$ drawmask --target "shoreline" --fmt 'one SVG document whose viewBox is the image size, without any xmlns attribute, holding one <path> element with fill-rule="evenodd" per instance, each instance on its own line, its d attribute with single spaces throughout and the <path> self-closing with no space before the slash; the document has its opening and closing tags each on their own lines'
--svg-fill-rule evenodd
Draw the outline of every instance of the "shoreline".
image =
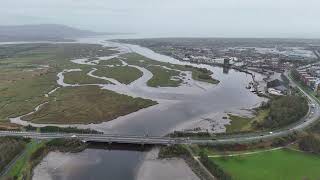
<svg viewBox="0 0 320 180">
<path fill-rule="evenodd" d="M 94 129 L 98 131 L 109 133 L 119 134 L 127 132 L 122 130 L 126 130 L 125 128 L 135 129 L 137 125 L 138 126 L 142 126 L 146 123 L 140 123 L 144 121 L 140 119 L 142 114 L 150 114 L 151 119 L 153 112 L 161 112 L 166 113 L 166 109 L 175 108 L 177 104 L 181 105 L 176 109 L 173 109 L 178 111 L 183 109 L 185 103 L 187 107 L 188 106 L 193 105 L 197 105 L 198 102 L 192 104 L 187 101 L 191 101 L 194 99 L 199 97 L 197 96 L 190 98 L 190 94 L 183 94 L 179 96 L 175 94 L 168 96 L 169 95 L 164 96 L 161 94 L 156 97 L 162 97 L 162 99 L 158 99 L 159 104 L 157 105 L 142 109 L 136 112 L 123 116 L 121 116 L 111 121 L 101 123 L 97 124 L 89 124 L 85 125 L 81 124 L 59 125 L 55 124 L 32 124 L 35 126 L 46 126 L 51 125 L 61 127 L 70 127 L 87 128 Z M 215 119 L 211 116 L 217 115 L 224 116 L 221 114 L 225 113 L 225 110 L 221 111 L 220 109 L 225 108 L 222 106 L 217 110 L 213 109 L 212 112 L 204 114 L 201 114 L 202 111 L 197 111 L 193 114 L 188 112 L 180 111 L 188 115 L 178 116 L 185 121 L 183 123 L 179 121 L 169 124 L 173 126 L 169 127 L 163 126 L 164 127 L 159 126 L 159 128 L 167 128 L 169 129 L 164 130 L 168 133 L 179 126 L 190 123 L 191 125 L 198 122 L 198 121 L 202 121 L 201 117 Z M 221 93 L 221 87 L 223 87 L 220 82 L 218 85 L 210 85 L 210 89 L 204 90 L 202 87 L 205 83 L 194 81 L 195 85 L 199 85 L 200 87 L 196 87 L 203 96 L 211 93 L 218 89 L 218 92 Z M 138 169 L 138 174 L 141 169 L 144 165 L 146 160 L 148 159 L 144 159 L 140 164 L 136 164 L 134 167 Z M 183 162 L 172 161 L 172 163 L 175 163 L 184 170 L 190 166 L 185 167 Z M 227 121 L 214 120 L 214 122 L 221 126 L 226 125 Z M 164 91 L 160 93 L 170 93 L 170 88 L 162 88 L 157 91 Z M 143 89 L 143 87 L 141 92 L 139 88 L 137 92 L 141 94 L 147 92 L 146 89 L 154 90 L 150 88 Z M 212 71 L 218 69 L 214 67 L 210 67 L 209 70 L 215 74 L 218 72 Z M 149 131 L 147 123 L 146 126 L 147 128 L 139 128 L 141 134 L 147 132 L 141 132 L 142 129 Z M 164 164 L 168 165 L 174 169 L 174 166 L 170 166 L 170 161 L 165 161 Z M 250 94 L 251 101 L 256 101 L 260 100 L 259 98 L 253 99 Z M 239 104 L 243 103 L 247 104 L 253 103 L 249 101 L 247 103 L 242 100 Z M 179 90 L 179 87 L 177 88 L 171 88 L 172 90 L 177 91 Z M 196 65 L 194 66 L 201 67 L 206 67 L 208 66 Z M 189 89 L 189 91 L 194 93 L 194 89 Z M 142 116 L 146 121 L 148 116 Z M 158 128 L 156 125 L 155 127 L 150 127 L 150 131 L 153 128 Z M 218 128 L 218 130 L 223 130 L 223 128 Z M 185 100 L 186 96 L 190 99 Z M 185 87 L 180 87 L 183 91 L 184 88 Z M 203 124 L 203 126 L 208 126 L 207 124 Z M 201 104 L 200 108 L 205 104 Z M 149 174 L 145 174 L 145 178 Z M 166 120 L 161 123 L 166 123 Z M 163 97 L 168 97 L 167 99 L 163 98 Z M 191 117 L 190 120 L 186 118 Z M 154 59 L 154 60 L 158 59 L 160 62 L 159 58 Z M 128 131 L 128 132 L 132 132 L 133 130 Z M 162 134 L 165 135 L 163 130 Z M 153 164 L 152 160 L 150 164 Z M 172 117 L 175 118 L 174 114 Z M 227 84 L 229 83 L 221 82 Z M 160 120 L 159 118 L 155 120 Z M 170 110 L 168 113 L 171 113 Z M 186 110 L 190 110 L 190 108 Z M 219 96 L 220 94 L 216 95 Z M 159 115 L 160 113 L 156 114 Z M 157 164 L 156 162 L 153 163 Z M 156 165 L 153 166 L 156 167 Z M 152 168 L 157 169 L 158 168 Z"/>
<path fill-rule="evenodd" d="M 176 158 L 160 159 L 158 158 L 158 154 L 160 149 L 159 147 L 155 147 L 150 151 L 146 154 L 144 159 L 140 165 L 137 172 L 135 179 L 138 180 L 151 180 L 149 179 L 156 180 L 170 179 L 181 180 L 200 180 L 200 179 L 192 170 L 189 166 L 184 160 L 180 158 Z"/>
</svg>

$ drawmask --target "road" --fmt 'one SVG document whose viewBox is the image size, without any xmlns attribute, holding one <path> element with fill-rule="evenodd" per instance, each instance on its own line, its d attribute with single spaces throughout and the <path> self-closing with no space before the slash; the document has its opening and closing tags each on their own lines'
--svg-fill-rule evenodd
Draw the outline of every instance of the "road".
<svg viewBox="0 0 320 180">
<path fill-rule="evenodd" d="M 79 134 L 57 133 L 47 133 L 31 132 L 9 131 L 0 131 L 0 136 L 14 136 L 37 139 L 53 139 L 60 138 L 77 139 L 83 141 L 103 142 L 112 143 L 144 144 L 168 145 L 173 144 L 197 144 L 201 145 L 210 144 L 226 144 L 246 142 L 253 142 L 286 136 L 295 132 L 303 130 L 308 127 L 314 123 L 319 119 L 320 115 L 320 109 L 319 102 L 316 98 L 311 96 L 296 84 L 286 73 L 287 76 L 290 80 L 292 85 L 298 87 L 303 94 L 308 98 L 309 110 L 306 116 L 298 122 L 287 127 L 272 132 L 268 132 L 252 133 L 240 135 L 231 135 L 222 137 L 218 137 L 214 139 L 206 139 L 184 138 L 157 137 L 147 136 L 130 136 L 102 134 Z"/>
</svg>

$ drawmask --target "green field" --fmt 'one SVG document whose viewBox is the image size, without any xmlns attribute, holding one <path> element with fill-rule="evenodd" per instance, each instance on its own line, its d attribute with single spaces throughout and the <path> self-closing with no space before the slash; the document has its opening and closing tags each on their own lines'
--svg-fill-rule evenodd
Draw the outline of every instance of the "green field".
<svg viewBox="0 0 320 180">
<path fill-rule="evenodd" d="M 155 77 L 148 82 L 148 85 L 155 87 L 160 86 L 165 87 L 180 86 L 182 81 L 178 81 L 174 82 L 171 79 L 175 76 L 176 76 L 178 71 L 173 71 L 169 73 L 169 77 L 168 78 L 168 74 L 162 72 L 167 69 L 162 70 L 158 67 L 159 68 L 154 68 L 157 66 L 164 66 L 171 69 L 176 70 L 184 71 L 188 71 L 192 72 L 192 78 L 199 81 L 215 84 L 219 83 L 219 81 L 211 77 L 212 72 L 190 66 L 176 65 L 169 63 L 156 61 L 145 57 L 135 53 L 129 53 L 122 56 L 127 59 L 123 61 L 125 61 L 129 64 L 135 65 L 146 68 L 147 69 L 152 72 Z"/>
<path fill-rule="evenodd" d="M 219 82 L 219 80 L 213 79 L 211 76 L 212 73 L 208 71 L 203 70 L 205 69 L 193 68 L 187 68 L 190 69 L 192 72 L 192 78 L 195 80 L 209 83 L 214 84 L 218 84 Z"/>
<path fill-rule="evenodd" d="M 179 71 L 169 70 L 164 68 L 160 66 L 149 66 L 148 69 L 150 71 L 153 73 L 153 77 L 147 82 L 147 85 L 151 87 L 178 87 L 182 82 L 182 80 L 181 79 L 173 80 L 172 77 L 181 75 Z"/>
<path fill-rule="evenodd" d="M 271 151 L 267 152 L 263 152 L 256 154 L 237 156 L 233 157 L 229 157 L 209 158 L 212 160 L 222 168 L 228 173 L 236 180 L 301 180 L 305 179 L 316 180 L 320 178 L 320 173 L 319 169 L 320 165 L 320 156 L 291 150 L 282 149 L 280 150 Z"/>
<path fill-rule="evenodd" d="M 117 66 L 113 67 L 101 67 L 96 71 L 93 74 L 98 76 L 116 79 L 118 81 L 123 84 L 129 84 L 138 79 L 141 77 L 142 77 L 143 73 L 141 71 L 134 67 L 126 66 Z"/>
<path fill-rule="evenodd" d="M 120 116 L 122 116 L 156 104 L 156 102 L 140 98 L 135 98 L 128 96 L 119 94 L 112 91 L 100 89 L 99 87 L 95 86 L 85 86 L 81 87 L 70 87 L 62 88 L 57 91 L 53 95 L 50 99 L 49 103 L 43 106 L 40 110 L 33 114 L 24 118 L 25 120 L 30 121 L 37 123 L 68 124 L 80 123 L 82 124 L 95 123 L 99 123 L 112 120 Z"/>
</svg>

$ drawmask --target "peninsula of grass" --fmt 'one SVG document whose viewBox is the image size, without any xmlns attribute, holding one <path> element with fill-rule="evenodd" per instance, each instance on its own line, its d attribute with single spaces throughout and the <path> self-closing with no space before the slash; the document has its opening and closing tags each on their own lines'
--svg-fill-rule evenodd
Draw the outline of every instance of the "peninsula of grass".
<svg viewBox="0 0 320 180">
<path fill-rule="evenodd" d="M 211 77 L 212 74 L 213 73 L 203 68 L 196 68 L 192 67 L 191 69 L 192 73 L 192 77 L 193 79 L 198 81 L 205 82 L 213 84 L 217 84 L 221 81 L 215 79 Z M 186 67 L 188 67 L 187 65 Z"/>
<path fill-rule="evenodd" d="M 88 75 L 87 74 L 90 70 L 91 69 L 87 69 L 80 71 L 76 71 L 72 72 L 64 73 L 64 82 L 68 84 L 103 84 L 109 84 L 112 82 L 107 81 L 107 80 L 95 78 Z"/>
<path fill-rule="evenodd" d="M 157 102 L 150 100 L 139 98 L 135 98 L 125 95 L 120 94 L 94 86 L 85 86 L 83 87 L 72 87 L 62 88 L 58 90 L 47 104 L 43 106 L 40 110 L 33 114 L 25 117 L 24 120 L 30 121 L 34 123 L 66 124 L 80 124 L 99 123 L 109 121 L 121 116 L 123 116 L 147 107 L 157 104 Z"/>
<path fill-rule="evenodd" d="M 214 163 L 218 165 L 225 171 L 232 176 L 232 179 L 237 180 L 259 179 L 260 180 L 284 180 L 288 179 L 292 180 L 311 179 L 316 179 L 320 177 L 320 173 L 319 169 L 320 165 L 320 156 L 312 154 L 290 150 L 284 149 L 270 151 L 266 152 L 262 152 L 255 154 L 237 156 L 229 157 L 209 157 Z"/>
<path fill-rule="evenodd" d="M 173 77 L 177 77 L 181 74 L 180 73 L 179 71 L 171 70 L 164 68 L 160 66 L 148 66 L 147 69 L 152 72 L 153 76 L 147 83 L 148 86 L 153 87 L 178 87 L 182 82 L 182 80 L 178 78 L 179 79 L 173 79 Z"/>
<path fill-rule="evenodd" d="M 153 68 L 151 67 L 158 66 L 162 66 L 175 70 L 185 71 L 189 71 L 192 72 L 192 78 L 195 80 L 208 83 L 215 84 L 219 83 L 219 81 L 211 77 L 212 73 L 212 72 L 207 70 L 203 68 L 198 68 L 191 66 L 189 66 L 177 65 L 165 62 L 161 62 L 147 58 L 138 54 L 134 53 L 129 53 L 122 56 L 126 58 L 127 59 L 123 61 L 125 61 L 129 64 L 135 65 L 146 68 L 147 69 L 152 72 L 155 76 L 157 75 Z M 171 82 L 169 80 L 169 84 L 161 84 L 161 86 L 173 86 Z M 152 83 L 153 86 L 160 86 L 160 85 L 156 83 Z M 164 78 L 158 77 L 154 77 L 158 79 L 162 79 Z M 172 79 L 174 75 L 168 79 Z"/>
<path fill-rule="evenodd" d="M 143 76 L 143 73 L 138 69 L 134 67 L 126 66 L 116 66 L 114 67 L 101 67 L 96 71 L 92 74 L 102 77 L 104 77 L 116 79 L 118 81 L 123 84 L 129 84 Z"/>
</svg>

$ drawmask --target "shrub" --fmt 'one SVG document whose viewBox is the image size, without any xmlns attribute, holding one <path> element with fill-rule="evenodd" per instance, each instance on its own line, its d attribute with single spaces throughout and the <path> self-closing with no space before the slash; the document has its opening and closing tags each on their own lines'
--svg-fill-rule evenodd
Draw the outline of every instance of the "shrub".
<svg viewBox="0 0 320 180">
<path fill-rule="evenodd" d="M 310 152 L 315 153 L 320 153 L 320 140 L 315 136 L 311 134 L 308 135 L 300 139 L 299 143 L 299 147 L 301 150 Z"/>
<path fill-rule="evenodd" d="M 216 177 L 220 180 L 230 180 L 232 179 L 230 175 L 224 171 L 221 167 L 214 162 L 215 161 L 210 160 L 204 151 L 203 151 L 199 153 L 200 157 L 200 160 L 205 167 Z"/>
<path fill-rule="evenodd" d="M 298 121 L 306 115 L 308 111 L 308 105 L 306 99 L 302 97 L 298 96 L 284 96 L 275 99 L 271 101 L 270 108 L 270 113 L 268 117 L 262 124 L 264 128 L 270 128 L 272 129 L 282 127 L 291 123 Z"/>
</svg>

